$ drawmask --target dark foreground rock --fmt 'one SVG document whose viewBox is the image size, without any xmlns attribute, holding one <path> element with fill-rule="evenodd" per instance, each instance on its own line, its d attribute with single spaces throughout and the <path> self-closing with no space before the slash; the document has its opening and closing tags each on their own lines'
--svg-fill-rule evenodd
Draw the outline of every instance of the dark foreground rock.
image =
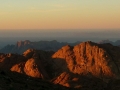
<svg viewBox="0 0 120 90">
<path fill-rule="evenodd" d="M 0 69 L 0 90 L 74 90 L 76 89 L 64 87 L 60 85 L 56 85 L 49 82 L 45 80 L 43 80 L 39 78 L 35 78 L 31 77 L 21 74 L 14 72 L 7 71 L 7 72 L 2 70 L 2 72 Z"/>
</svg>

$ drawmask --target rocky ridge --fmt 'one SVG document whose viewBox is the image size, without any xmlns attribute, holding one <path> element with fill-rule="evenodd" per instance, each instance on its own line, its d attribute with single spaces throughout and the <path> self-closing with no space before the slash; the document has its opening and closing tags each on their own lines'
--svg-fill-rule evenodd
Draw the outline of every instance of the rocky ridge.
<svg viewBox="0 0 120 90">
<path fill-rule="evenodd" d="M 82 43 L 73 47 L 68 45 L 63 47 L 55 53 L 52 57 L 53 58 L 60 59 L 58 58 L 62 59 L 64 59 L 60 61 L 64 63 L 59 63 L 59 66 L 66 66 L 61 68 L 62 69 L 67 70 L 75 74 L 80 74 L 87 75 L 92 74 L 94 76 L 103 78 L 106 77 L 111 77 L 118 78 L 120 73 L 119 71 L 120 67 L 119 65 L 120 61 L 119 52 L 120 48 L 118 47 L 117 47 L 110 45 L 104 44 L 106 45 L 102 45 L 91 42 L 86 42 Z M 60 60 L 55 60 L 56 64 L 57 63 L 59 62 L 56 62 Z M 109 53 L 108 51 L 109 49 Z"/>
<path fill-rule="evenodd" d="M 67 45 L 63 47 L 56 52 L 49 51 L 45 51 L 39 50 L 29 49 L 26 51 L 21 55 L 15 54 L 0 54 L 0 68 L 5 70 L 9 70 L 23 74 L 33 77 L 40 78 L 47 80 L 52 83 L 56 84 L 60 84 L 60 85 L 72 88 L 81 88 L 81 90 L 107 90 L 109 83 L 110 85 L 111 83 L 111 89 L 108 89 L 109 90 L 114 90 L 113 87 L 119 88 L 120 89 L 117 85 L 116 87 L 113 83 L 114 83 L 120 84 L 119 82 L 120 74 L 120 52 L 119 54 L 120 49 L 119 47 L 111 45 L 112 44 L 97 44 L 93 42 L 89 41 L 88 42 L 84 42 L 74 46 Z M 114 82 L 112 83 L 111 82 L 110 84 L 111 80 Z M 99 88 L 99 89 L 96 88 L 100 87 Z"/>
<path fill-rule="evenodd" d="M 19 41 L 14 45 L 8 45 L 0 49 L 0 52 L 5 53 L 16 53 L 20 54 L 24 53 L 27 49 L 34 49 L 48 51 L 56 51 L 67 44 L 69 44 L 73 46 L 81 42 L 70 43 L 64 42 L 59 42 L 55 40 L 49 41 L 42 41 L 32 42 L 28 40 L 24 40 L 26 41 Z"/>
<path fill-rule="evenodd" d="M 106 40 L 102 40 L 97 43 L 102 44 L 109 43 L 115 46 L 120 46 L 120 40 L 114 41 Z"/>
</svg>

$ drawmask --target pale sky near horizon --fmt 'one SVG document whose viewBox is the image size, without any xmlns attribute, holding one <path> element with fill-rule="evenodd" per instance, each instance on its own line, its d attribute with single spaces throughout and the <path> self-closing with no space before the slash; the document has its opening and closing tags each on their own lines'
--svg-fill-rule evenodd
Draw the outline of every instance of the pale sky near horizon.
<svg viewBox="0 0 120 90">
<path fill-rule="evenodd" d="M 0 0 L 0 30 L 7 29 L 120 29 L 120 0 Z"/>
</svg>

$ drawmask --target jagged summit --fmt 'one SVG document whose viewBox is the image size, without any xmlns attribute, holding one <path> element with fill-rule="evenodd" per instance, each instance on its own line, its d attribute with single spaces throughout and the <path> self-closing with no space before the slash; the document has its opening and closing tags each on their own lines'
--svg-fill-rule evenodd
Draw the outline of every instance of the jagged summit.
<svg viewBox="0 0 120 90">
<path fill-rule="evenodd" d="M 86 86 L 90 85 L 88 84 L 91 83 L 93 86 L 89 86 L 92 88 L 94 85 L 94 84 L 99 83 L 98 85 L 106 87 L 106 83 L 108 83 L 110 79 L 115 80 L 120 78 L 120 48 L 112 45 L 110 44 L 99 44 L 89 41 L 85 42 L 83 42 L 79 44 L 74 46 L 66 45 L 62 47 L 62 48 L 55 52 L 51 51 L 46 51 L 31 49 L 26 50 L 22 55 L 14 54 L 0 54 L 0 68 L 5 70 L 9 70 L 30 76 L 44 79 L 49 80 L 53 83 L 58 84 L 60 84 L 67 87 L 80 88 L 85 84 Z M 85 82 L 89 82 L 89 83 L 86 84 Z"/>
<path fill-rule="evenodd" d="M 14 45 L 8 45 L 6 46 L 1 49 L 0 50 L 1 53 L 16 53 L 21 54 L 27 50 L 30 49 L 34 49 L 48 51 L 56 51 L 62 47 L 68 44 L 73 46 L 81 42 L 70 43 L 64 42 L 59 42 L 55 40 L 49 41 L 42 41 L 32 42 L 28 40 L 24 40 L 26 41 L 19 41 Z"/>
<path fill-rule="evenodd" d="M 107 48 L 104 47 L 107 45 L 100 45 L 90 41 L 86 41 L 88 42 L 84 42 L 77 45 L 73 47 L 69 46 L 68 45 L 63 47 L 55 53 L 52 57 L 57 59 L 61 58 L 65 60 L 65 62 L 63 61 L 60 62 L 64 62 L 59 65 L 59 66 L 63 66 L 66 65 L 67 62 L 67 67 L 63 67 L 67 69 L 68 68 L 72 73 L 83 74 L 91 74 L 98 77 L 115 77 L 119 74 L 119 70 L 118 65 L 116 67 L 116 63 L 120 62 L 119 59 L 119 58 L 115 62 L 111 56 L 112 53 L 117 51 L 118 50 L 114 50 L 111 52 L 107 52 Z M 54 61 L 57 63 L 57 61 L 60 61 L 58 60 Z M 112 48 L 115 48 L 113 45 Z M 109 48 L 109 45 L 108 46 Z"/>
<path fill-rule="evenodd" d="M 27 45 L 31 43 L 29 40 L 24 40 L 26 41 L 18 41 L 16 44 L 17 47 L 19 47 Z"/>
</svg>

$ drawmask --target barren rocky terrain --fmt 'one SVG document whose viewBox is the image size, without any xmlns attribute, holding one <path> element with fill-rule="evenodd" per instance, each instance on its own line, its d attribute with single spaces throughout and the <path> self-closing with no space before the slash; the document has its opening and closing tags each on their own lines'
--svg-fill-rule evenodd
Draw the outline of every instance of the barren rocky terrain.
<svg viewBox="0 0 120 90">
<path fill-rule="evenodd" d="M 8 53 L 10 54 L 5 54 L 1 53 L 0 56 L 0 65 L 1 73 L 0 75 L 1 79 L 0 84 L 1 82 L 1 87 L 0 85 L 1 90 L 12 90 L 17 88 L 21 88 L 23 89 L 16 89 L 18 90 L 69 90 L 74 90 L 72 89 L 79 90 L 120 90 L 120 47 L 114 46 L 110 44 L 99 44 L 89 41 L 87 42 L 83 42 L 79 44 L 74 46 L 66 45 L 62 47 L 62 48 L 55 52 L 53 51 L 47 51 L 31 49 L 26 50 L 22 55 Z M 41 87 L 45 87 L 43 88 L 41 89 Z"/>
</svg>

